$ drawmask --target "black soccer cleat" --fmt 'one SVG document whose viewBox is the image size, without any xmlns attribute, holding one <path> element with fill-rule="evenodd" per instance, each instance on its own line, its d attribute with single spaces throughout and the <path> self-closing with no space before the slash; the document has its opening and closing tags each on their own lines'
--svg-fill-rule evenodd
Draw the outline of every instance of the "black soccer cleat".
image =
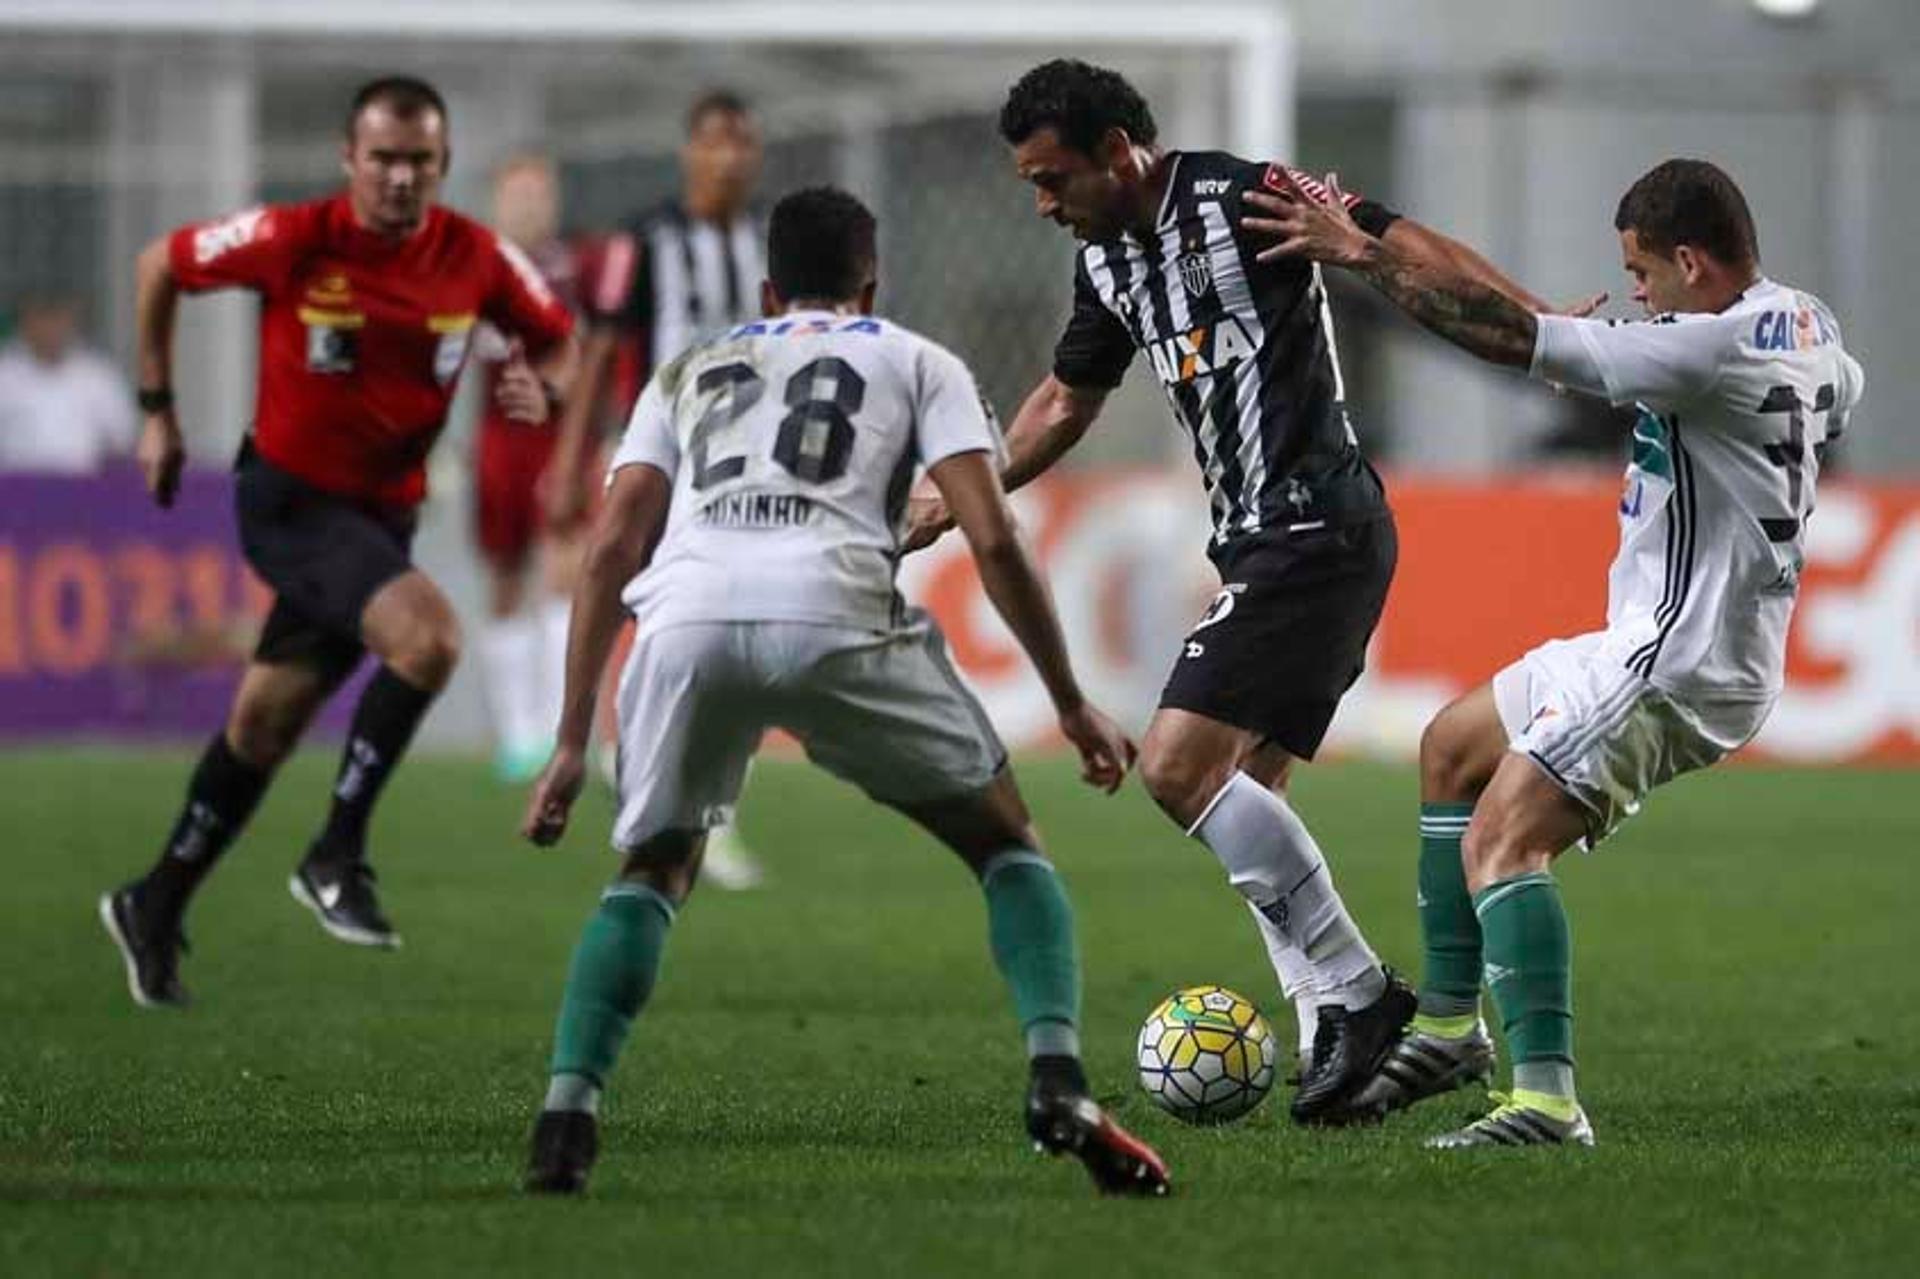
<svg viewBox="0 0 1920 1279">
<path fill-rule="evenodd" d="M 530 1194 L 579 1195 L 584 1193 L 588 1174 L 598 1154 L 597 1121 L 595 1115 L 582 1111 L 541 1111 L 533 1132 L 531 1154 L 523 1188 Z"/>
<path fill-rule="evenodd" d="M 1476 1024 L 1468 1036 L 1450 1039 L 1411 1028 L 1383 1058 L 1377 1073 L 1352 1096 L 1351 1107 L 1381 1117 L 1431 1098 L 1477 1083 L 1484 1085 L 1492 1081 L 1496 1063 L 1495 1047 L 1483 1024 Z"/>
<path fill-rule="evenodd" d="M 149 1008 L 185 1008 L 191 1001 L 177 974 L 179 954 L 187 949 L 186 940 L 176 921 L 154 919 L 151 912 L 141 910 L 138 881 L 100 896 L 97 909 L 101 922 L 123 958 L 130 995 L 139 1006 Z"/>
<path fill-rule="evenodd" d="M 1301 1125 L 1341 1125 L 1379 1117 L 1377 1111 L 1357 1107 L 1351 1103 L 1378 1069 L 1416 1012 L 1417 998 L 1412 988 L 1391 970 L 1386 970 L 1387 987 L 1375 1002 L 1362 1009 L 1350 1010 L 1331 1005 L 1320 1008 L 1311 1058 L 1289 1109 L 1294 1120 Z"/>
<path fill-rule="evenodd" d="M 383 913 L 375 889 L 375 874 L 371 867 L 359 860 L 342 863 L 318 860 L 310 855 L 289 879 L 289 890 L 294 899 L 309 908 L 329 934 L 350 944 L 391 949 L 401 946 L 401 939 Z"/>
<path fill-rule="evenodd" d="M 1101 1195 L 1157 1197 L 1169 1195 L 1171 1186 L 1167 1164 L 1157 1152 L 1114 1122 L 1086 1092 L 1045 1073 L 1036 1072 L 1026 1102 L 1026 1125 L 1037 1150 L 1054 1155 L 1072 1154 L 1086 1167 Z"/>
</svg>

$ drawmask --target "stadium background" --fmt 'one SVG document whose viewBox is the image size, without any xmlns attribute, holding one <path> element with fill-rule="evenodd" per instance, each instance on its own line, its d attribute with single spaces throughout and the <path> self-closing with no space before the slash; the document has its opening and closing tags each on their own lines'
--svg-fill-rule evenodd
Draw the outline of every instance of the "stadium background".
<svg viewBox="0 0 1920 1279">
<path fill-rule="evenodd" d="M 1015 1112 L 1020 1055 L 963 871 L 906 824 L 793 760 L 757 767 L 740 819 L 771 873 L 764 892 L 696 894 L 607 1104 L 604 1157 L 587 1203 L 539 1203 L 516 1193 L 566 955 L 607 874 L 608 795 L 591 787 L 564 849 L 537 854 L 511 836 L 524 796 L 491 781 L 478 680 L 465 671 L 376 818 L 380 885 L 407 940 L 398 956 L 344 949 L 287 900 L 286 874 L 322 815 L 337 748 L 301 751 L 193 912 L 186 1016 L 132 1009 L 92 904 L 149 859 L 226 695 L 229 670 L 183 673 L 236 641 L 257 601 L 233 558 L 225 461 L 250 407 L 251 306 L 231 297 L 185 307 L 178 380 L 199 471 L 179 510 L 157 514 L 128 476 L 73 483 L 0 477 L 0 897 L 0 1275 L 775 1274 L 1215 1276 L 1258 1266 L 1290 1275 L 1909 1275 L 1920 1244 L 1920 1001 L 1913 996 L 1913 773 L 1906 768 L 1717 768 L 1667 788 L 1600 853 L 1556 868 L 1574 922 L 1581 1092 L 1602 1140 L 1583 1160 L 1541 1151 L 1456 1165 L 1418 1146 L 1481 1107 L 1477 1091 L 1372 1130 L 1297 1131 L 1277 1096 L 1233 1129 L 1185 1129 L 1132 1085 L 1134 1027 L 1175 985 L 1228 982 L 1293 1029 L 1239 897 L 1135 784 L 1097 800 L 1062 756 L 1020 759 L 1020 780 L 1072 892 L 1086 961 L 1086 1057 L 1102 1102 L 1168 1155 L 1180 1190 L 1156 1205 L 1097 1203 L 1079 1172 L 1031 1155 Z M 1043 368 L 1067 295 L 1069 249 L 1009 174 L 990 119 L 1009 80 L 1037 59 L 1069 51 L 1121 65 L 1150 93 L 1170 141 L 1293 156 L 1467 238 L 1551 296 L 1620 285 L 1610 214 L 1624 184 L 1669 151 L 1721 158 L 1753 196 L 1769 269 L 1830 299 L 1868 370 L 1868 396 L 1819 511 L 1789 690 L 1766 744 L 1791 759 L 1914 758 L 1920 659 L 1920 369 L 1907 355 L 1906 297 L 1920 259 L 1905 212 L 1920 204 L 1920 7 L 1907 0 L 1826 0 L 1807 21 L 1773 21 L 1751 0 L 1301 0 L 1296 3 L 635 3 L 624 0 L 0 0 L 0 327 L 30 291 L 79 291 L 96 334 L 124 360 L 135 248 L 183 218 L 330 187 L 343 97 L 364 76 L 404 68 L 441 81 L 454 103 L 453 203 L 480 211 L 491 162 L 531 142 L 560 157 L 573 225 L 592 230 L 666 190 L 687 95 L 726 82 L 755 96 L 769 142 L 764 194 L 827 176 L 860 190 L 884 218 L 888 309 L 965 351 L 1004 411 Z M 1345 288 L 1335 302 L 1361 430 L 1392 476 L 1407 551 L 1370 676 L 1339 726 L 1346 748 L 1404 757 L 1427 708 L 1537 639 L 1597 616 L 1617 473 L 1606 417 L 1480 368 Z M 1192 464 L 1139 373 L 1055 486 L 1022 494 L 1091 684 L 1139 724 L 1174 640 L 1209 592 Z M 1401 758 L 1308 768 L 1291 790 L 1383 958 L 1416 966 L 1414 767 Z M 1043 709 L 947 545 L 910 563 L 908 587 L 937 606 L 998 720 L 1027 738 Z M 422 550 L 472 621 L 479 611 L 461 422 L 441 456 Z"/>
<path fill-rule="evenodd" d="M 992 112 L 1019 69 L 1063 49 L 1123 67 L 1154 101 L 1167 142 L 1292 157 L 1467 239 L 1549 297 L 1623 288 L 1609 222 L 1619 190 L 1665 153 L 1707 154 L 1736 174 L 1756 207 L 1768 271 L 1829 299 L 1869 372 L 1869 396 L 1823 493 L 1794 643 L 1794 682 L 1760 746 L 1794 759 L 1920 758 L 1920 489 L 1907 484 L 1920 469 L 1920 370 L 1905 359 L 1906 289 L 1920 256 L 1899 212 L 1920 202 L 1920 10 L 1906 3 L 1829 0 L 1804 21 L 1777 21 L 1750 0 L 1497 3 L 955 4 L 358 3 L 166 3 L 159 0 L 0 0 L 0 315 L 31 291 L 75 291 L 107 348 L 128 353 L 132 254 L 154 233 L 193 216 L 330 189 L 341 100 L 373 68 L 418 71 L 449 91 L 457 152 L 448 201 L 483 214 L 488 168 L 511 150 L 535 144 L 560 161 L 570 228 L 597 230 L 671 190 L 683 103 L 700 87 L 726 83 L 751 94 L 768 138 L 763 200 L 804 181 L 837 180 L 871 200 L 883 223 L 883 308 L 965 353 L 1005 415 L 1044 368 L 1067 301 L 1069 244 L 1035 218 L 993 135 Z M 1617 451 L 1608 413 L 1473 365 L 1342 284 L 1336 304 L 1348 383 L 1363 436 L 1395 486 L 1407 553 L 1371 673 L 1336 729 L 1347 748 L 1404 755 L 1430 710 L 1538 638 L 1597 619 Z M 49 735 L 200 736 L 224 675 L 173 673 L 258 603 L 218 543 L 225 498 L 216 479 L 195 492 L 205 523 L 151 517 L 122 477 L 99 489 L 10 480 L 0 495 L 0 733 L 35 742 Z M 1176 638 L 1212 589 L 1197 547 L 1202 514 L 1189 460 L 1140 370 L 1058 481 L 1022 496 L 1095 691 L 1142 723 Z M 180 396 L 194 458 L 213 469 L 228 456 L 250 412 L 252 307 L 233 296 L 188 305 L 179 344 Z M 968 672 L 1015 739 L 1044 741 L 1046 707 L 948 544 L 909 565 L 904 581 L 946 619 Z M 472 616 L 478 606 L 463 412 L 438 456 L 421 557 Z M 482 750 L 488 730 L 470 669 L 427 726 L 436 748 Z"/>
</svg>

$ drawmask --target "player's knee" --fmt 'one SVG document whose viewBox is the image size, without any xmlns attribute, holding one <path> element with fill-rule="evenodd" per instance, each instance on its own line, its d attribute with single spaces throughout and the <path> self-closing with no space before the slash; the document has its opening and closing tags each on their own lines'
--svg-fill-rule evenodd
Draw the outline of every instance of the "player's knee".
<svg viewBox="0 0 1920 1279">
<path fill-rule="evenodd" d="M 388 663 L 400 674 L 418 687 L 438 692 L 449 681 L 461 655 L 461 637 L 457 621 L 449 616 L 443 618 L 424 619 L 407 637 L 407 641 Z"/>
<path fill-rule="evenodd" d="M 1157 747 L 1150 741 L 1138 764 L 1143 785 L 1152 799 L 1166 814 L 1185 828 L 1190 828 L 1201 816 L 1232 770 L 1230 766 L 1202 759 L 1191 752 Z"/>
<path fill-rule="evenodd" d="M 1471 802 L 1485 787 L 1498 761 L 1486 759 L 1488 751 L 1452 706 L 1438 714 L 1423 731 L 1419 751 L 1422 799 L 1431 802 Z"/>
<path fill-rule="evenodd" d="M 290 754 L 297 742 L 305 718 L 293 708 L 257 700 L 235 705 L 229 716 L 226 731 L 228 745 L 235 755 L 256 770 L 273 771 Z"/>
<path fill-rule="evenodd" d="M 704 845 L 704 833 L 687 830 L 672 830 L 657 835 L 639 847 L 628 852 L 620 874 L 620 881 L 643 884 L 660 894 L 677 907 L 685 902 L 693 889 L 699 866 L 698 852 Z"/>
</svg>

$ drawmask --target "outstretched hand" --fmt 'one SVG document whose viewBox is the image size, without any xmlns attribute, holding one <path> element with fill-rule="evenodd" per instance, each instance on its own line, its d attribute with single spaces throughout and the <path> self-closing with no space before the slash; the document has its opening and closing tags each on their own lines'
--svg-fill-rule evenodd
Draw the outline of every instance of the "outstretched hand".
<svg viewBox="0 0 1920 1279">
<path fill-rule="evenodd" d="M 586 774 L 586 762 L 582 751 L 560 745 L 535 783 L 521 827 L 521 835 L 539 847 L 554 845 L 565 834 L 572 807 L 582 790 Z"/>
<path fill-rule="evenodd" d="M 1255 254 L 1258 261 L 1269 262 L 1282 258 L 1301 258 L 1343 266 L 1360 260 L 1374 240 L 1352 219 L 1336 173 L 1324 178 L 1325 194 L 1319 197 L 1302 188 L 1289 172 L 1276 168 L 1277 191 L 1251 190 L 1244 193 L 1243 203 L 1265 212 L 1265 216 L 1242 214 L 1240 227 L 1274 241 Z"/>
<path fill-rule="evenodd" d="M 912 489 L 907 506 L 907 525 L 901 546 L 902 554 L 909 554 L 927 547 L 956 525 L 937 487 L 928 479 L 923 477 Z"/>
<path fill-rule="evenodd" d="M 1604 290 L 1579 301 L 1555 310 L 1549 313 L 1572 318 L 1585 318 L 1591 316 L 1610 299 L 1610 294 Z"/>
<path fill-rule="evenodd" d="M 1134 744 L 1112 719 L 1087 702 L 1077 708 L 1061 714 L 1059 721 L 1061 731 L 1080 755 L 1083 781 L 1109 794 L 1116 792 L 1137 757 Z"/>
</svg>

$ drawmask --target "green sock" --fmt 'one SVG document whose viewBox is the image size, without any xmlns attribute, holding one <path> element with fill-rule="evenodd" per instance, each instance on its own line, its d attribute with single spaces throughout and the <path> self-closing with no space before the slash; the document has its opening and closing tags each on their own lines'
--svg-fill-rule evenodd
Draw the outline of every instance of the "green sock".
<svg viewBox="0 0 1920 1279">
<path fill-rule="evenodd" d="M 1474 906 L 1485 936 L 1485 971 L 1490 992 L 1499 1011 L 1520 1087 L 1536 1092 L 1563 1087 L 1570 1098 L 1572 1090 L 1572 1025 L 1569 929 L 1556 882 L 1548 872 L 1532 872 L 1495 883 L 1474 896 Z"/>
<path fill-rule="evenodd" d="M 1030 1056 L 1077 1056 L 1080 979 L 1071 906 L 1053 866 L 1033 850 L 1016 849 L 994 856 L 982 869 L 981 882 L 987 904 L 991 948 L 996 965 L 1011 990 Z"/>
<path fill-rule="evenodd" d="M 1420 810 L 1420 855 L 1418 873 L 1418 904 L 1425 956 L 1418 1008 L 1422 1017 L 1457 1027 L 1460 1018 L 1477 1018 L 1481 980 L 1482 936 L 1463 868 L 1461 846 L 1474 805 L 1470 803 L 1422 803 Z"/>
<path fill-rule="evenodd" d="M 666 897 L 643 884 L 621 883 L 607 890 L 595 915 L 589 921 L 574 952 L 557 1025 L 550 1074 L 583 1076 L 602 1087 L 618 1057 L 633 1020 L 650 996 L 676 909 Z"/>
</svg>

